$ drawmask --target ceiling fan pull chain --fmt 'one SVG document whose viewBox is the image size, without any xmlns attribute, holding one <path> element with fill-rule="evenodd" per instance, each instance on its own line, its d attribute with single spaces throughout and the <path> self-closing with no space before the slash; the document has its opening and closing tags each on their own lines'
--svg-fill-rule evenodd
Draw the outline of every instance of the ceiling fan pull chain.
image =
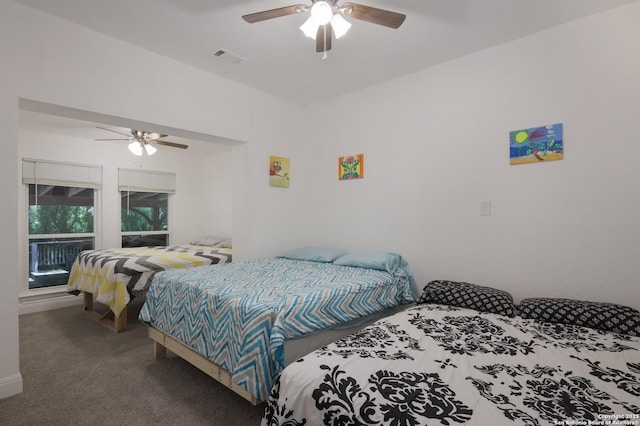
<svg viewBox="0 0 640 426">
<path fill-rule="evenodd" d="M 327 29 L 327 25 L 324 25 L 323 28 L 323 36 L 324 50 L 322 58 L 322 60 L 326 60 L 327 58 L 327 38 L 326 33 Z"/>
</svg>

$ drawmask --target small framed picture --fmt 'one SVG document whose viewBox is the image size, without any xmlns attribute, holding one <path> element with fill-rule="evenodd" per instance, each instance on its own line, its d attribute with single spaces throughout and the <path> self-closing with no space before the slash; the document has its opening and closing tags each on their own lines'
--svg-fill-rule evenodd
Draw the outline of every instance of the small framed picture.
<svg viewBox="0 0 640 426">
<path fill-rule="evenodd" d="M 353 155 L 348 155 L 339 157 L 338 162 L 338 176 L 339 180 L 345 180 L 362 179 L 364 176 L 364 154 L 357 154 Z"/>
<path fill-rule="evenodd" d="M 271 186 L 282 187 L 289 187 L 290 177 L 290 160 L 287 158 L 275 156 L 270 156 L 269 161 L 269 182 Z"/>
<path fill-rule="evenodd" d="M 516 130 L 510 132 L 510 165 L 532 163 L 537 163 L 547 161 L 562 160 L 564 148 L 563 139 L 563 123 L 555 124 L 531 128 Z"/>
</svg>

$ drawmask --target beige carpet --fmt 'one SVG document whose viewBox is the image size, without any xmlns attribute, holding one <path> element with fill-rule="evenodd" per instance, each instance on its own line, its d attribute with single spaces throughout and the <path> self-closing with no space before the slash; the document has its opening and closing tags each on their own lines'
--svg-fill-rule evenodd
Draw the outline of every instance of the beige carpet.
<svg viewBox="0 0 640 426">
<path fill-rule="evenodd" d="M 20 317 L 20 366 L 24 387 L 24 393 L 0 401 L 0 425 L 110 425 L 259 425 L 265 404 L 255 407 L 194 367 L 169 352 L 168 358 L 155 362 L 152 358 L 152 342 L 147 336 L 146 326 L 138 322 L 137 315 L 141 304 L 130 305 L 128 331 L 116 334 L 86 316 L 80 305 L 52 311 L 24 315 Z"/>
</svg>

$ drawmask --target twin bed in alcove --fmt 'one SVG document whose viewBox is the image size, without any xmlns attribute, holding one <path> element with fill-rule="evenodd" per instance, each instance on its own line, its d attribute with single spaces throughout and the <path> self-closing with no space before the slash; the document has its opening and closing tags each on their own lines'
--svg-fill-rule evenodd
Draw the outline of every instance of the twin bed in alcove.
<svg viewBox="0 0 640 426">
<path fill-rule="evenodd" d="M 144 298 L 154 276 L 158 272 L 170 269 L 179 269 L 212 265 L 221 265 L 232 261 L 231 239 L 200 237 L 189 244 L 182 245 L 86 250 L 81 252 L 72 265 L 67 287 L 68 291 L 73 294 L 83 293 L 85 310 L 93 318 L 117 332 L 125 331 L 127 322 L 127 306 L 134 297 Z M 103 314 L 94 311 L 94 300 L 105 305 L 109 309 Z"/>
</svg>

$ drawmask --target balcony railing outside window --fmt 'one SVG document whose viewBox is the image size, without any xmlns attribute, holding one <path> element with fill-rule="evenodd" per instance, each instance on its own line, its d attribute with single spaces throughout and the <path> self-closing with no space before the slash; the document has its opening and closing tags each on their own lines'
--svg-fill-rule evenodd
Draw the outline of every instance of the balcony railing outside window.
<svg viewBox="0 0 640 426">
<path fill-rule="evenodd" d="M 32 289 L 62 285 L 66 285 L 72 265 L 80 252 L 94 247 L 94 237 L 80 238 L 76 237 L 72 238 L 42 239 L 41 240 L 31 239 L 29 245 L 29 288 Z"/>
</svg>

